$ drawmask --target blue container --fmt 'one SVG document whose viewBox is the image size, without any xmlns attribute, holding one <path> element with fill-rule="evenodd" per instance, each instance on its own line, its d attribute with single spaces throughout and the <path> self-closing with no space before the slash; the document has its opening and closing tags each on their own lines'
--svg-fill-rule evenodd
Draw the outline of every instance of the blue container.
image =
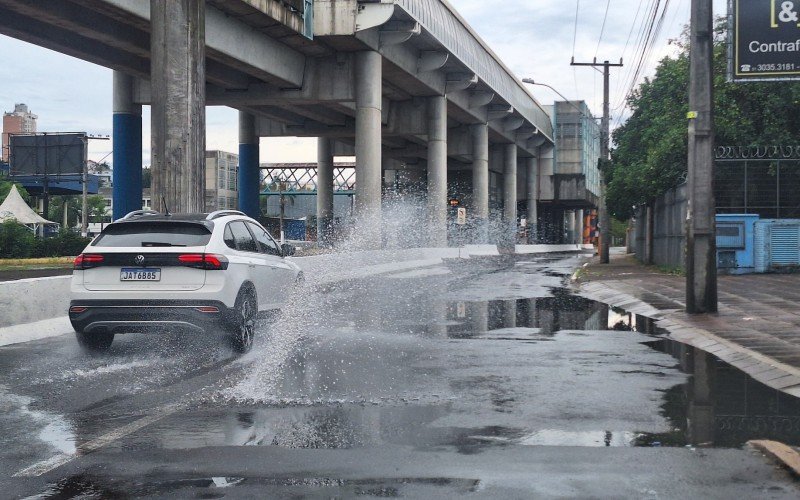
<svg viewBox="0 0 800 500">
<path fill-rule="evenodd" d="M 758 214 L 717 214 L 716 222 L 717 267 L 721 274 L 743 274 L 755 272 L 755 259 L 754 254 L 755 244 L 754 240 L 756 222 L 760 219 Z"/>
<path fill-rule="evenodd" d="M 800 219 L 765 219 L 759 221 L 755 226 L 755 235 L 754 239 L 755 251 L 755 271 L 760 273 L 800 268 Z"/>
<path fill-rule="evenodd" d="M 285 237 L 287 240 L 304 241 L 306 240 L 306 218 L 301 219 L 284 219 L 284 225 Z"/>
</svg>

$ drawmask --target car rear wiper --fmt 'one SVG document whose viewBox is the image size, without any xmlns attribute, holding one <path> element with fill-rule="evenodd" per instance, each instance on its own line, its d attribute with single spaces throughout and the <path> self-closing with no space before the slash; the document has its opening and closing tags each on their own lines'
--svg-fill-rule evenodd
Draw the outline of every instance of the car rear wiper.
<svg viewBox="0 0 800 500">
<path fill-rule="evenodd" d="M 148 242 L 146 241 L 141 243 L 141 246 L 146 247 L 184 247 L 187 245 L 179 244 L 174 244 L 166 242 Z"/>
</svg>

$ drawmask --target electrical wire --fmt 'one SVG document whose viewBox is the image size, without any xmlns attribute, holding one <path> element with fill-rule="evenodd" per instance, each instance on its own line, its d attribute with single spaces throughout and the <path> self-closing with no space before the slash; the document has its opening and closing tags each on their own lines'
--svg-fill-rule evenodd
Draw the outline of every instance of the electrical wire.
<svg viewBox="0 0 800 500">
<path fill-rule="evenodd" d="M 576 0 L 576 9 L 574 23 L 573 43 L 572 52 L 572 59 L 574 61 L 577 36 L 578 18 L 579 14 L 580 0 Z M 577 74 L 576 69 L 573 65 L 573 77 L 576 95 L 580 95 L 578 88 L 577 79 Z"/>
<path fill-rule="evenodd" d="M 605 27 L 609 10 L 610 0 L 607 0 L 605 11 L 601 27 L 600 34 L 597 45 L 595 55 L 595 60 L 599 52 L 599 48 L 603 39 Z"/>
</svg>

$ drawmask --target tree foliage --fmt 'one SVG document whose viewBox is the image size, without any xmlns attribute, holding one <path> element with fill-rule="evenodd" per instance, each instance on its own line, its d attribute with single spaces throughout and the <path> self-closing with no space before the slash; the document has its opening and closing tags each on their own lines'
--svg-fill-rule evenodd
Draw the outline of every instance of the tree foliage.
<svg viewBox="0 0 800 500">
<path fill-rule="evenodd" d="M 0 203 L 2 203 L 8 195 L 14 183 L 6 180 L 0 179 Z M 28 203 L 30 203 L 30 197 L 26 189 L 20 184 L 16 184 L 19 193 L 24 200 Z"/>
<path fill-rule="evenodd" d="M 632 113 L 630 118 L 612 134 L 616 147 L 612 152 L 612 166 L 606 174 L 608 183 L 607 200 L 609 210 L 617 219 L 626 220 L 631 216 L 634 206 L 647 203 L 682 182 L 687 172 L 688 123 L 689 57 L 688 33 L 685 29 L 683 36 L 675 42 L 679 53 L 661 60 L 652 79 L 646 79 L 627 100 Z M 800 133 L 800 83 L 772 82 L 729 83 L 726 78 L 725 21 L 720 19 L 716 24 L 714 48 L 714 100 L 715 144 L 735 146 L 795 144 Z"/>
</svg>

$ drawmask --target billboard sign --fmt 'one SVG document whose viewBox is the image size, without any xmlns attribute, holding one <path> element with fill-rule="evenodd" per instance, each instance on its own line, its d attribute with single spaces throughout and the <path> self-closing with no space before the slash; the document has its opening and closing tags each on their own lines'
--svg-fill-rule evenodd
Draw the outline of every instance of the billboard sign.
<svg viewBox="0 0 800 500">
<path fill-rule="evenodd" d="M 13 134 L 9 136 L 9 153 L 10 175 L 51 175 L 78 174 L 82 173 L 87 157 L 85 133 L 40 133 L 36 134 Z"/>
<path fill-rule="evenodd" d="M 733 81 L 749 81 L 794 80 L 800 79 L 800 0 L 729 0 L 729 17 L 731 24 L 728 31 L 730 51 L 729 56 L 729 78 Z"/>
</svg>

